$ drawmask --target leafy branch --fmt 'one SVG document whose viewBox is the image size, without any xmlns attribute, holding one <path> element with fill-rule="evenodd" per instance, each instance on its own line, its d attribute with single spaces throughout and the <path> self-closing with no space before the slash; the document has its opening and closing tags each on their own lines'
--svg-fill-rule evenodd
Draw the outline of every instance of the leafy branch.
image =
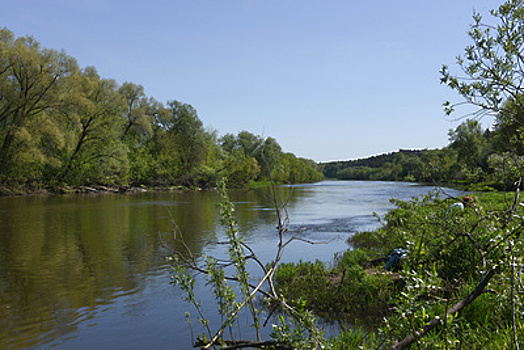
<svg viewBox="0 0 524 350">
<path fill-rule="evenodd" d="M 275 205 L 278 222 L 278 242 L 274 261 L 265 265 L 250 246 L 244 242 L 238 231 L 234 213 L 235 209 L 228 197 L 225 181 L 220 181 L 218 191 L 222 201 L 219 205 L 222 225 L 226 228 L 228 251 L 228 260 L 219 260 L 209 256 L 196 257 L 191 251 L 178 227 L 173 223 L 175 241 L 181 245 L 182 250 L 176 251 L 171 261 L 175 272 L 173 280 L 186 294 L 185 300 L 192 304 L 196 310 L 204 331 L 192 345 L 201 349 L 236 349 L 248 347 L 255 348 L 291 349 L 300 343 L 300 348 L 315 348 L 323 342 L 322 332 L 315 327 L 315 319 L 311 313 L 289 305 L 283 297 L 277 293 L 273 279 L 287 245 L 294 240 L 298 239 L 303 230 L 298 231 L 285 240 L 289 225 L 289 221 L 285 207 L 280 204 L 274 184 L 271 188 L 271 194 Z M 193 274 L 200 274 L 204 276 L 216 299 L 218 311 L 221 317 L 221 323 L 216 331 L 212 331 L 209 321 L 196 298 L 194 289 L 195 281 Z M 235 339 L 236 335 L 242 338 L 239 316 L 243 312 L 247 312 L 256 340 Z M 261 329 L 266 326 L 277 308 L 282 313 L 278 320 L 280 325 L 272 325 L 273 329 L 272 340 L 262 340 Z M 263 322 L 261 318 L 263 309 L 258 306 L 257 297 L 263 297 L 267 305 L 272 305 L 272 310 Z M 263 276 L 256 281 L 250 273 L 249 264 L 251 260 L 262 270 Z M 229 330 L 229 339 L 225 339 L 225 330 Z M 239 329 L 236 334 L 235 327 Z"/>
</svg>

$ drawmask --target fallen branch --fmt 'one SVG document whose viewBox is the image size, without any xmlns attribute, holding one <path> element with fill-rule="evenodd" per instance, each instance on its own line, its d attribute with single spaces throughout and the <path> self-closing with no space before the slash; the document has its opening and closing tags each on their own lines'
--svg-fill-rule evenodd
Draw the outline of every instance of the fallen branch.
<svg viewBox="0 0 524 350">
<path fill-rule="evenodd" d="M 224 350 L 228 350 L 248 348 L 270 349 L 279 350 L 293 350 L 294 348 L 286 344 L 273 341 L 254 341 L 246 340 L 248 341 L 238 340 L 224 340 L 226 341 L 221 341 L 221 345 L 224 345 L 219 349 Z M 208 344 L 200 340 L 194 344 L 194 347 L 199 347 L 203 349 Z"/>
<path fill-rule="evenodd" d="M 484 289 L 487 285 L 496 272 L 496 267 L 495 269 L 490 270 L 482 281 L 477 286 L 474 291 L 454 305 L 443 315 L 436 317 L 427 324 L 423 326 L 421 332 L 417 331 L 400 341 L 395 343 L 389 347 L 389 350 L 395 350 L 406 349 L 413 343 L 417 340 L 422 337 L 435 328 L 443 323 L 443 319 L 448 315 L 454 314 L 460 311 L 468 305 L 479 296 L 482 294 Z"/>
</svg>

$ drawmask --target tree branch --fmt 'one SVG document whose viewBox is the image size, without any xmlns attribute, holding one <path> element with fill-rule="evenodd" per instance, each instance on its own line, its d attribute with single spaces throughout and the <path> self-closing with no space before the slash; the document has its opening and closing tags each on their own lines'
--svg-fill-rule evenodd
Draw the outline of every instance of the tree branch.
<svg viewBox="0 0 524 350">
<path fill-rule="evenodd" d="M 245 340 L 247 341 L 241 340 L 236 341 L 234 340 L 225 340 L 225 341 L 220 342 L 226 346 L 221 347 L 221 350 L 229 350 L 247 348 L 256 348 L 263 349 L 268 348 L 276 350 L 293 350 L 294 348 L 286 344 L 273 341 L 255 341 Z M 194 347 L 198 347 L 205 348 L 206 342 L 202 341 L 201 339 L 194 343 Z"/>
<path fill-rule="evenodd" d="M 468 305 L 479 296 L 482 294 L 484 289 L 492 278 L 497 273 L 496 268 L 492 268 L 487 274 L 481 282 L 477 286 L 474 291 L 447 310 L 447 312 L 443 315 L 436 317 L 423 327 L 421 331 L 417 331 L 400 341 L 395 343 L 389 347 L 389 350 L 398 350 L 407 348 L 418 339 L 424 336 L 432 330 L 443 323 L 443 319 L 450 315 L 454 314 L 460 311 Z"/>
</svg>

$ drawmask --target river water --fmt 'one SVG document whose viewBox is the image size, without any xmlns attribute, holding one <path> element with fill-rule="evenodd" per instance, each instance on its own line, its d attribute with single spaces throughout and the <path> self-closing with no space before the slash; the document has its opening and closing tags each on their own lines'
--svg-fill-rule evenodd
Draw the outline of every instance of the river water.
<svg viewBox="0 0 524 350">
<path fill-rule="evenodd" d="M 225 236 L 219 221 L 216 192 L 189 192 L 112 195 L 76 195 L 0 198 L 0 349 L 191 349 L 191 331 L 184 318 L 185 311 L 193 312 L 192 306 L 182 300 L 183 292 L 170 284 L 171 269 L 166 259 L 173 249 L 179 248 L 173 241 L 173 221 L 183 233 L 189 246 L 196 254 L 221 255 L 225 248 L 217 243 Z M 316 184 L 279 188 L 280 195 L 286 200 L 291 229 L 304 229 L 303 238 L 323 244 L 311 245 L 297 240 L 287 248 L 283 261 L 314 260 L 330 261 L 335 253 L 348 250 L 347 239 L 354 232 L 374 229 L 378 224 L 372 212 L 382 215 L 391 207 L 390 198 L 407 199 L 434 191 L 433 187 L 404 183 L 384 182 L 324 181 Z M 230 196 L 236 207 L 235 213 L 241 234 L 263 260 L 273 260 L 277 241 L 275 212 L 265 190 L 252 191 L 231 191 Z M 198 296 L 204 307 L 212 308 L 212 298 L 203 285 L 197 285 Z M 447 189 L 445 194 L 456 195 L 456 191 Z"/>
</svg>

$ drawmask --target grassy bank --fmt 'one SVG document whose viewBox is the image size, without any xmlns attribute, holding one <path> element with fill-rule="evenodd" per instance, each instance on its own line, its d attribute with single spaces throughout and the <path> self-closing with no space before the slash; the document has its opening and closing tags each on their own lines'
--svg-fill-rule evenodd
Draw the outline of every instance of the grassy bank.
<svg viewBox="0 0 524 350">
<path fill-rule="evenodd" d="M 420 349 L 451 348 L 513 348 L 516 342 L 523 343 L 518 334 L 524 334 L 520 278 L 521 258 L 524 252 L 520 235 L 523 229 L 523 206 L 515 202 L 515 193 L 490 192 L 472 195 L 475 203 L 462 209 L 451 206 L 459 200 L 435 195 L 409 201 L 394 201 L 396 207 L 382 218 L 380 228 L 374 231 L 356 233 L 350 240 L 353 249 L 335 257 L 330 265 L 319 262 L 304 262 L 282 265 L 277 272 L 276 279 L 281 293 L 298 305 L 302 305 L 323 317 L 347 320 L 352 327 L 331 341 L 333 349 L 350 349 L 349 344 L 366 348 L 387 347 L 413 334 L 417 334 L 414 341 Z M 385 271 L 383 267 L 388 255 L 396 248 L 407 249 L 409 253 L 398 272 Z M 447 313 L 452 307 L 478 288 L 487 275 L 490 279 L 479 295 L 458 313 Z M 432 321 L 437 325 L 429 331 L 422 332 Z M 354 325 L 364 326 L 362 331 Z"/>
</svg>

